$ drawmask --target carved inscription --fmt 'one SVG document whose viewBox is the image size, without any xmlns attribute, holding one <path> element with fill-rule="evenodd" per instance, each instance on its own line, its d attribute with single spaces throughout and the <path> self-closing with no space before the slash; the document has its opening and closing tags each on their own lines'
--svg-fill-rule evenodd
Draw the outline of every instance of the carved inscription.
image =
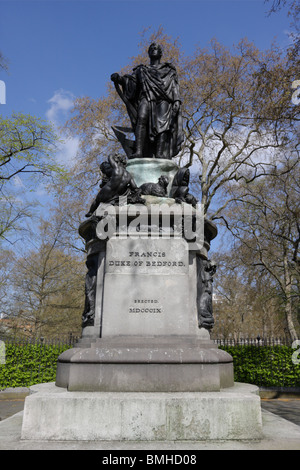
<svg viewBox="0 0 300 470">
<path fill-rule="evenodd" d="M 171 254 L 173 253 L 167 253 L 164 251 L 127 251 L 126 255 L 121 259 L 111 259 L 113 258 L 107 260 L 107 266 L 109 271 L 114 270 L 114 268 L 130 268 L 143 268 L 150 271 L 152 267 L 153 268 L 160 268 L 160 273 L 162 268 L 184 268 L 186 265 L 185 261 L 176 259 L 173 258 L 177 258 Z"/>
<path fill-rule="evenodd" d="M 123 238 L 117 236 L 110 238 L 107 242 L 105 269 L 104 296 L 104 311 L 109 313 L 103 315 L 102 331 L 103 336 L 116 335 L 160 335 L 179 334 L 189 331 L 190 325 L 186 322 L 185 311 L 190 312 L 189 305 L 189 255 L 188 244 L 183 238 L 151 237 Z M 184 298 L 184 310 L 179 299 Z"/>
<path fill-rule="evenodd" d="M 134 299 L 133 303 L 136 304 L 129 307 L 129 313 L 142 314 L 159 314 L 163 313 L 163 309 L 161 305 L 157 305 L 160 303 L 157 299 Z"/>
<path fill-rule="evenodd" d="M 166 266 L 171 267 L 181 267 L 185 264 L 181 261 L 155 261 L 149 262 L 151 261 L 146 261 L 145 263 L 142 261 L 130 261 L 114 260 L 116 261 L 110 260 L 109 262 L 109 266 L 126 267 L 124 266 L 131 267 L 140 267 L 144 265 L 144 266 L 151 267 L 162 267 Z"/>
</svg>

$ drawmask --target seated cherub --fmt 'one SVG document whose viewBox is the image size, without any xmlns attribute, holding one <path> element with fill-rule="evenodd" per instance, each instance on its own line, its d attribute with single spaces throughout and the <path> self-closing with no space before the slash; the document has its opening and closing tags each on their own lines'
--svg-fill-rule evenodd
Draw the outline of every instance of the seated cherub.
<svg viewBox="0 0 300 470">
<path fill-rule="evenodd" d="M 100 186 L 100 190 L 91 205 L 89 211 L 86 215 L 86 217 L 90 217 L 98 207 L 100 203 L 116 203 L 120 196 L 129 196 L 133 193 L 136 194 L 140 192 L 131 174 L 126 169 L 126 158 L 119 155 L 110 155 L 108 158 L 108 162 L 103 162 L 100 166 L 101 170 L 104 175 L 102 182 Z"/>
</svg>

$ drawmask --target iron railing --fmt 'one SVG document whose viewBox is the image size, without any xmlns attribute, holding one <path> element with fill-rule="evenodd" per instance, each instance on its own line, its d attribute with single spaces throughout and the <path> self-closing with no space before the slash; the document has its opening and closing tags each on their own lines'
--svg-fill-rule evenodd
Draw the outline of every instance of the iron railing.
<svg viewBox="0 0 300 470">
<path fill-rule="evenodd" d="M 223 337 L 212 338 L 214 342 L 220 346 L 292 346 L 292 340 L 286 337 L 262 337 L 258 336 L 256 337 L 252 337 L 230 338 L 221 338 Z"/>
</svg>

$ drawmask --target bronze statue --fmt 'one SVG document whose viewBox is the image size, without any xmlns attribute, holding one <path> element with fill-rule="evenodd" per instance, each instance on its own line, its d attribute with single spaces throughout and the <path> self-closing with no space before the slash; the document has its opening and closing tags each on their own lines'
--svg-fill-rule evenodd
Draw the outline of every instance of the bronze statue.
<svg viewBox="0 0 300 470">
<path fill-rule="evenodd" d="M 86 217 L 91 217 L 101 203 L 109 203 L 113 205 L 118 205 L 120 197 L 126 197 L 126 203 L 140 203 L 145 204 L 144 200 L 140 198 L 140 191 L 135 182 L 131 174 L 126 169 L 126 157 L 122 155 L 109 155 L 108 161 L 104 162 L 99 166 L 104 176 L 100 185 L 100 190 L 91 205 Z"/>
<path fill-rule="evenodd" d="M 169 178 L 163 175 L 158 178 L 158 183 L 155 183 L 151 182 L 142 184 L 139 189 L 141 190 L 141 194 L 144 195 L 150 195 L 160 197 L 167 197 L 167 189 L 169 182 Z"/>
<path fill-rule="evenodd" d="M 213 327 L 214 323 L 212 303 L 213 286 L 213 276 L 216 271 L 216 265 L 209 260 L 203 260 L 198 256 L 196 257 L 197 271 L 197 301 L 198 317 L 199 327 L 201 327 L 209 330 Z"/>
<path fill-rule="evenodd" d="M 180 168 L 176 174 L 173 181 L 170 193 L 170 197 L 175 199 L 176 203 L 180 203 L 184 202 L 190 204 L 194 207 L 196 207 L 198 201 L 189 191 L 190 171 L 186 168 Z"/>
<path fill-rule="evenodd" d="M 140 65 L 133 69 L 132 74 L 121 76 L 117 73 L 111 74 L 111 79 L 114 83 L 120 96 L 125 103 L 135 136 L 135 151 L 130 156 L 127 151 L 128 158 L 156 157 L 154 158 L 171 159 L 179 153 L 183 140 L 183 135 L 181 111 L 181 104 L 177 74 L 175 67 L 169 63 L 161 63 L 162 51 L 161 47 L 153 42 L 148 49 L 150 65 Z M 120 134 L 123 128 L 114 131 Z"/>
<path fill-rule="evenodd" d="M 86 275 L 85 282 L 85 303 L 84 310 L 82 316 L 82 327 L 94 325 L 95 311 L 96 289 L 97 276 L 98 264 L 98 253 L 96 253 L 87 257 L 86 265 L 88 270 Z"/>
</svg>

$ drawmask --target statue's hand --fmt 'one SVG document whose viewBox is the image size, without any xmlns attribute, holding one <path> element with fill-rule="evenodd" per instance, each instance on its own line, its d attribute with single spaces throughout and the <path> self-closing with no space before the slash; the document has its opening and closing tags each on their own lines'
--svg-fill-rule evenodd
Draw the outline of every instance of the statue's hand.
<svg viewBox="0 0 300 470">
<path fill-rule="evenodd" d="M 117 73 L 113 73 L 111 76 L 111 80 L 115 83 L 119 83 L 120 81 L 120 75 Z"/>
</svg>

